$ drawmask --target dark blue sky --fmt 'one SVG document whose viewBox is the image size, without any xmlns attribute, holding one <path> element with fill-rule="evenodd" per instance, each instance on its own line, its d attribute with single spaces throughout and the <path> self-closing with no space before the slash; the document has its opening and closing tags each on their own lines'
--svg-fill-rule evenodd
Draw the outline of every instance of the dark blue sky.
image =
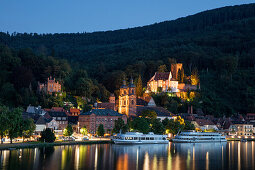
<svg viewBox="0 0 255 170">
<path fill-rule="evenodd" d="M 206 10 L 226 6 L 255 2 L 255 0 L 2 0 L 0 3 L 0 31 L 17 32 L 35 32 L 40 33 L 87 32 L 111 30 L 141 26 L 163 21 L 170 20 L 190 15 Z"/>
</svg>

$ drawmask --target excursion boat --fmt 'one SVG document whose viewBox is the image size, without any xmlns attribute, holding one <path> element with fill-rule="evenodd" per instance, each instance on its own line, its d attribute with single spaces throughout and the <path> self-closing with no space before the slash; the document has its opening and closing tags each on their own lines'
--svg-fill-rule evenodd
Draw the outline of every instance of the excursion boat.
<svg viewBox="0 0 255 170">
<path fill-rule="evenodd" d="M 219 133 L 207 132 L 197 132 L 191 131 L 193 132 L 181 132 L 181 133 L 176 135 L 172 140 L 174 141 L 172 142 L 192 143 L 212 142 L 227 142 L 226 137 Z"/>
<path fill-rule="evenodd" d="M 122 134 L 120 133 L 115 136 L 112 137 L 113 142 L 116 144 L 165 144 L 170 142 L 167 139 L 167 135 L 157 135 L 152 132 L 150 132 L 147 134 L 140 133 L 136 132 L 128 132 L 124 134 Z"/>
</svg>

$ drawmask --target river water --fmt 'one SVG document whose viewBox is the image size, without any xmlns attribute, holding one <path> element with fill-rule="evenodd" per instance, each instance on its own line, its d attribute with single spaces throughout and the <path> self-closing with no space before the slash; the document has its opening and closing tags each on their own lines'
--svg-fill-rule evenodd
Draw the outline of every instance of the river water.
<svg viewBox="0 0 255 170">
<path fill-rule="evenodd" d="M 69 169 L 67 170 L 86 169 L 110 170 L 114 169 L 123 170 L 174 170 L 185 169 L 212 170 L 225 169 L 234 170 L 255 169 L 255 142 L 228 142 L 226 143 L 199 143 L 195 144 L 183 143 L 155 144 L 133 145 L 98 144 L 88 145 L 58 146 L 46 148 L 24 149 L 8 151 L 8 150 L 0 151 L 0 169 L 6 170 L 4 169 L 16 170 L 20 169 L 24 170 L 31 169 L 38 170 L 43 169 L 48 170 Z"/>
</svg>

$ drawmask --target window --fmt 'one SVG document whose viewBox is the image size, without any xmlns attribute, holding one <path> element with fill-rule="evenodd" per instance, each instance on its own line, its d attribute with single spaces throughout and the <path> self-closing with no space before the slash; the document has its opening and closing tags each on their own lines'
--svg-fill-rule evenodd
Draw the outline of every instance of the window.
<svg viewBox="0 0 255 170">
<path fill-rule="evenodd" d="M 133 90 L 132 88 L 131 93 L 134 94 L 134 89 Z"/>
<path fill-rule="evenodd" d="M 131 104 L 134 105 L 134 100 L 131 100 Z"/>
</svg>

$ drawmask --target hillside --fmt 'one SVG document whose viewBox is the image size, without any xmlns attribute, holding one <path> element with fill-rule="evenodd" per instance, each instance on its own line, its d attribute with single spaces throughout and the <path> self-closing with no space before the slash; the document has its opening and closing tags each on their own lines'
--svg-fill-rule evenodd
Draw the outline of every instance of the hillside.
<svg viewBox="0 0 255 170">
<path fill-rule="evenodd" d="M 69 61 L 72 68 L 79 68 L 86 69 L 89 75 L 94 79 L 101 83 L 111 92 L 119 88 L 122 78 L 132 76 L 137 79 L 139 74 L 142 76 L 144 85 L 157 69 L 159 65 L 166 64 L 169 70 L 171 58 L 175 58 L 179 62 L 184 63 L 185 72 L 188 76 L 195 66 L 199 70 L 201 82 L 201 95 L 202 105 L 197 107 L 202 107 L 205 113 L 219 115 L 226 114 L 255 112 L 255 89 L 254 85 L 255 81 L 255 4 L 247 4 L 238 6 L 226 7 L 203 12 L 190 16 L 172 21 L 168 21 L 147 26 L 113 31 L 89 33 L 57 34 L 22 34 L 16 33 L 11 35 L 4 33 L 0 33 L 0 43 L 6 45 L 15 50 L 26 48 L 30 48 L 39 56 L 52 56 L 56 58 L 63 58 Z"/>
</svg>

